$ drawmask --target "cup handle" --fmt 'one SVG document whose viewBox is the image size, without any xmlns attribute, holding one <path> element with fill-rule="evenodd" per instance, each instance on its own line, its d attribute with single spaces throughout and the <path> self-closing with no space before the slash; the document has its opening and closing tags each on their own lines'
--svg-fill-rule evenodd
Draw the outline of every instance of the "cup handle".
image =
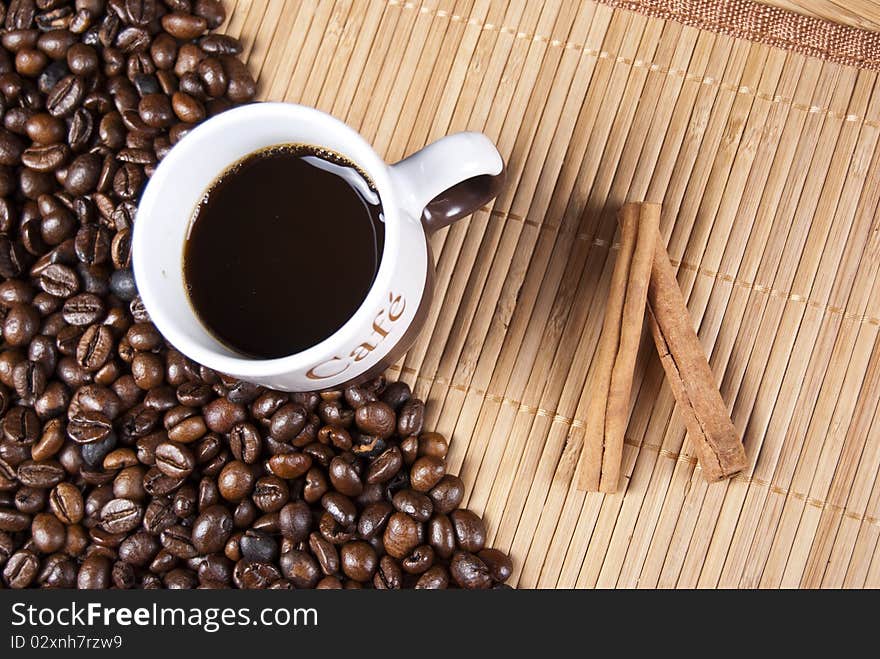
<svg viewBox="0 0 880 659">
<path fill-rule="evenodd" d="M 403 207 L 415 217 L 421 217 L 425 231 L 432 232 L 444 227 L 461 218 L 469 215 L 498 195 L 505 178 L 504 163 L 495 145 L 483 133 L 471 132 L 462 132 L 442 138 L 392 166 L 392 175 L 401 191 Z"/>
</svg>

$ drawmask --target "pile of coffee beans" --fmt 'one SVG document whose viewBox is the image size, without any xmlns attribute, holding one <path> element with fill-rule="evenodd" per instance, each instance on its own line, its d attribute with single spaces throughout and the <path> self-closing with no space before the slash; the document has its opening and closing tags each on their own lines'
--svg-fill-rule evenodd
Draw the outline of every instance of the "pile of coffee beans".
<svg viewBox="0 0 880 659">
<path fill-rule="evenodd" d="M 238 58 L 242 46 L 232 37 L 209 33 L 226 18 L 219 0 L 13 0 L 0 4 L 0 468 L 0 586 L 62 588 L 361 588 L 487 588 L 501 585 L 511 575 L 511 562 L 505 554 L 485 547 L 486 529 L 480 517 L 462 508 L 463 482 L 445 471 L 446 439 L 423 428 L 424 406 L 404 383 L 378 380 L 340 390 L 290 395 L 247 384 L 199 366 L 165 343 L 138 299 L 130 265 L 130 235 L 143 185 L 163 156 L 198 122 L 254 97 L 256 83 Z"/>
</svg>

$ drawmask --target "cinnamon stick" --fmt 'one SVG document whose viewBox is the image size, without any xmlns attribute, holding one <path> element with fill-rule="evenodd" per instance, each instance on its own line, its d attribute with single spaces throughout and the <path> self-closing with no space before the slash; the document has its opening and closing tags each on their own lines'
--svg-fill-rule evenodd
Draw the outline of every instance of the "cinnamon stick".
<svg viewBox="0 0 880 659">
<path fill-rule="evenodd" d="M 616 492 L 619 481 L 635 363 L 644 324 L 645 308 L 657 238 L 659 234 L 660 205 L 646 204 L 634 204 L 638 211 L 637 238 L 628 280 L 617 356 L 612 373 L 605 423 L 605 444 L 602 459 L 601 477 L 599 491 L 609 493 Z"/>
<path fill-rule="evenodd" d="M 660 211 L 659 205 L 630 203 L 623 206 L 618 216 L 621 229 L 621 245 L 612 275 L 609 298 L 598 348 L 591 388 L 593 395 L 588 409 L 578 487 L 586 491 L 614 492 L 618 487 L 635 361 L 644 321 L 646 301 Z"/>
<path fill-rule="evenodd" d="M 598 491 L 601 477 L 602 456 L 604 445 L 606 412 L 613 370 L 618 350 L 623 312 L 630 265 L 634 253 L 637 234 L 638 208 L 635 204 L 628 204 L 621 209 L 618 216 L 620 227 L 620 246 L 612 275 L 609 296 L 598 346 L 593 378 L 590 386 L 593 393 L 588 409 L 584 437 L 584 445 L 579 473 L 579 489 L 583 491 Z"/>
<path fill-rule="evenodd" d="M 695 448 L 705 479 L 712 482 L 728 478 L 745 469 L 748 464 L 744 448 L 723 400 L 692 322 L 663 242 L 657 230 L 655 252 L 648 294 L 648 321 L 660 359 L 685 422 L 688 434 Z"/>
</svg>

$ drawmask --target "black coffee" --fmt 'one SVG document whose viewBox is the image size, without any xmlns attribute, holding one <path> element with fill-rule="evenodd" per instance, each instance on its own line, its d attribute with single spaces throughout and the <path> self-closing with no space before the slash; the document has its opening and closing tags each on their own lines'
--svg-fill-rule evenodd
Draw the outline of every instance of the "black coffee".
<svg viewBox="0 0 880 659">
<path fill-rule="evenodd" d="M 286 145 L 257 152 L 236 163 L 212 185 L 199 205 L 184 250 L 184 276 L 192 306 L 205 326 L 222 342 L 240 353 L 258 358 L 276 358 L 299 352 L 330 336 L 348 320 L 364 300 L 377 274 L 384 243 L 382 211 L 377 193 L 356 166 L 337 155 L 308 146 Z"/>
</svg>

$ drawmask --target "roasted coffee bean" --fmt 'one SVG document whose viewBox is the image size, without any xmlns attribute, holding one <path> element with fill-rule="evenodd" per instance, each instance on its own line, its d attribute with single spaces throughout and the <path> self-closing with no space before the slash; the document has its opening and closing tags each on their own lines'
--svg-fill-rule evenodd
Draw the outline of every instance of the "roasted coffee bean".
<svg viewBox="0 0 880 659">
<path fill-rule="evenodd" d="M 363 485 L 355 467 L 352 463 L 341 456 L 337 456 L 332 459 L 329 470 L 330 481 L 335 489 L 348 496 L 359 496 L 363 490 Z"/>
<path fill-rule="evenodd" d="M 167 33 L 160 33 L 153 41 L 150 47 L 150 54 L 157 69 L 164 71 L 169 70 L 173 68 L 177 57 L 178 45 L 176 40 Z"/>
<path fill-rule="evenodd" d="M 15 543 L 10 535 L 4 531 L 0 531 L 0 567 L 4 566 L 12 554 L 14 550 Z"/>
<path fill-rule="evenodd" d="M 112 565 L 111 574 L 111 580 L 115 588 L 123 590 L 133 588 L 136 584 L 136 574 L 133 567 L 125 562 L 118 561 Z"/>
<path fill-rule="evenodd" d="M 381 394 L 381 400 L 391 407 L 394 411 L 399 413 L 402 406 L 411 398 L 411 390 L 408 384 L 402 381 L 397 381 L 388 384 Z M 399 426 L 399 416 L 398 418 L 398 428 Z"/>
<path fill-rule="evenodd" d="M 0 128 L 0 165 L 11 166 L 16 166 L 20 164 L 21 156 L 25 149 L 25 142 L 19 137 L 7 130 Z"/>
<path fill-rule="evenodd" d="M 61 449 L 65 442 L 66 434 L 63 421 L 57 418 L 53 418 L 44 425 L 42 434 L 39 439 L 31 448 L 31 458 L 38 461 L 44 461 L 56 455 Z M 53 385 L 65 386 L 62 384 L 54 381 Z"/>
<path fill-rule="evenodd" d="M 78 231 L 75 238 L 75 248 L 78 259 L 83 263 L 90 265 L 98 265 L 108 262 L 110 254 L 111 237 L 109 232 L 103 227 L 93 224 L 86 224 Z"/>
<path fill-rule="evenodd" d="M 425 522 L 429 520 L 433 512 L 433 506 L 431 501 L 425 494 L 408 489 L 399 491 L 393 495 L 392 500 L 395 509 L 412 517 L 419 522 Z"/>
<path fill-rule="evenodd" d="M 454 527 L 457 543 L 459 547 L 469 552 L 476 553 L 484 547 L 486 534 L 486 529 L 482 519 L 472 512 L 465 509 L 460 509 L 454 511 L 449 515 Z"/>
<path fill-rule="evenodd" d="M 193 12 L 206 20 L 208 28 L 212 30 L 221 26 L 226 18 L 226 12 L 223 3 L 219 0 L 196 0 L 193 4 Z"/>
<path fill-rule="evenodd" d="M 445 459 L 448 452 L 448 443 L 444 437 L 438 433 L 434 432 L 425 432 L 419 435 L 418 444 L 418 457 L 429 456 L 435 457 L 441 460 Z"/>
<path fill-rule="evenodd" d="M 70 297 L 76 294 L 79 288 L 79 280 L 76 272 L 71 268 L 62 264 L 55 263 L 50 265 L 41 272 L 39 279 L 40 288 L 51 295 L 64 298 Z"/>
<path fill-rule="evenodd" d="M 171 441 L 164 442 L 157 447 L 155 453 L 155 465 L 167 476 L 178 479 L 183 479 L 190 475 L 195 467 L 195 458 L 190 450 L 185 446 L 176 442 Z"/>
<path fill-rule="evenodd" d="M 79 444 L 87 444 L 101 441 L 108 437 L 113 431 L 112 422 L 105 414 L 95 411 L 78 411 L 69 419 L 67 430 L 69 437 Z"/>
<path fill-rule="evenodd" d="M 41 489 L 30 486 L 21 486 L 16 492 L 14 498 L 14 505 L 18 510 L 27 514 L 36 514 L 45 508 L 47 500 L 47 490 Z"/>
<path fill-rule="evenodd" d="M 16 53 L 15 62 L 15 67 L 18 73 L 23 76 L 29 78 L 37 78 L 47 65 L 49 61 L 48 57 L 41 51 L 34 48 L 22 48 Z"/>
<path fill-rule="evenodd" d="M 0 508 L 0 531 L 11 533 L 21 532 L 28 528 L 31 523 L 31 516 L 14 509 L 4 508 Z"/>
<path fill-rule="evenodd" d="M 91 112 L 86 107 L 81 107 L 74 112 L 68 128 L 68 140 L 71 150 L 78 153 L 84 151 L 88 148 L 95 129 L 95 121 Z M 64 184 L 67 190 L 72 192 L 72 188 L 78 189 L 85 184 L 85 181 L 90 180 L 93 173 L 93 162 L 91 159 L 80 163 L 84 170 L 76 173 L 82 177 L 69 182 L 65 179 Z M 100 186 L 100 173 L 98 181 Z M 68 180 L 71 174 L 68 173 Z"/>
<path fill-rule="evenodd" d="M 361 540 L 344 543 L 340 550 L 340 564 L 344 574 L 355 581 L 366 582 L 370 581 L 377 567 L 378 560 L 374 548 L 368 543 Z"/>
<path fill-rule="evenodd" d="M 438 565 L 430 568 L 420 576 L 414 588 L 417 589 L 446 589 L 449 584 L 449 575 L 447 569 L 442 566 Z"/>
<path fill-rule="evenodd" d="M 296 550 L 292 550 L 282 554 L 280 560 L 281 570 L 285 577 L 297 588 L 314 588 L 321 576 L 321 572 L 320 567 L 315 559 L 309 554 L 305 552 Z"/>
<path fill-rule="evenodd" d="M 70 154 L 69 147 L 63 144 L 51 144 L 47 145 L 39 145 L 33 146 L 25 150 L 22 154 L 22 163 L 27 167 L 38 172 L 53 172 L 63 166 L 67 161 Z"/>
<path fill-rule="evenodd" d="M 256 427 L 248 423 L 241 423 L 236 425 L 231 429 L 229 439 L 230 447 L 235 458 L 249 464 L 253 464 L 257 462 L 260 456 L 260 452 L 262 440 Z"/>
<path fill-rule="evenodd" d="M 63 306 L 62 310 L 64 321 L 71 325 L 84 326 L 90 325 L 101 320 L 105 314 L 105 307 L 103 302 L 100 297 L 91 293 L 81 293 L 68 299 Z"/>
<path fill-rule="evenodd" d="M 36 45 L 39 34 L 39 30 L 27 29 L 9 29 L 4 32 L 0 41 L 5 49 L 16 53 L 27 49 L 32 48 Z"/>
<path fill-rule="evenodd" d="M 164 548 L 163 548 L 158 551 L 148 567 L 150 571 L 156 574 L 165 574 L 175 567 L 179 562 L 179 558 Z"/>
<path fill-rule="evenodd" d="M 421 574 L 430 568 L 433 564 L 435 559 L 434 550 L 428 545 L 422 545 L 414 549 L 412 553 L 401 561 L 401 565 L 404 571 L 409 574 L 416 575 Z"/>
<path fill-rule="evenodd" d="M 387 449 L 370 463 L 367 475 L 366 482 L 370 484 L 383 483 L 394 477 L 400 470 L 403 465 L 403 459 L 398 446 L 393 446 Z"/>
<path fill-rule="evenodd" d="M 124 270 L 117 270 L 113 272 L 110 278 L 110 292 L 122 301 L 129 301 L 134 298 L 137 293 L 134 280 L 133 272 L 128 269 Z"/>
<path fill-rule="evenodd" d="M 246 409 L 243 405 L 232 403 L 225 398 L 218 398 L 206 405 L 203 411 L 206 426 L 212 431 L 223 434 L 230 432 L 231 428 L 237 423 L 244 422 L 247 418 L 247 413 Z"/>
<path fill-rule="evenodd" d="M 40 324 L 40 319 L 37 310 L 29 304 L 21 303 L 11 303 L 6 310 L 5 316 L 2 320 L 2 337 L 9 346 L 23 346 L 28 344 L 38 332 Z M 0 259 L 2 259 L 2 253 L 0 253 Z"/>
<path fill-rule="evenodd" d="M 82 520 L 84 512 L 84 503 L 80 490 L 72 484 L 68 482 L 61 482 L 54 487 L 49 497 L 49 505 L 52 512 L 59 520 L 65 524 L 77 524 Z"/>
<path fill-rule="evenodd" d="M 132 347 L 137 350 L 144 351 L 151 351 L 159 347 L 162 341 L 161 336 L 156 329 L 151 323 L 136 323 L 131 325 L 125 335 Z M 181 386 L 178 390 L 178 399 L 180 396 L 179 390 L 191 383 L 188 383 Z M 187 403 L 180 401 L 183 405 Z"/>
<path fill-rule="evenodd" d="M 182 484 L 182 480 L 168 476 L 162 473 L 157 467 L 153 466 L 144 476 L 143 483 L 146 493 L 154 497 L 166 495 L 176 490 Z"/>
<path fill-rule="evenodd" d="M 424 404 L 421 400 L 410 398 L 401 406 L 397 422 L 397 432 L 402 437 L 407 437 L 413 435 L 418 435 L 422 432 L 424 420 Z"/>
<path fill-rule="evenodd" d="M 277 440 L 283 442 L 288 442 L 294 439 L 297 435 L 304 427 L 308 419 L 308 412 L 303 406 L 296 403 L 289 403 L 284 405 L 273 414 L 270 424 L 270 433 Z"/>
<path fill-rule="evenodd" d="M 243 47 L 240 41 L 232 36 L 220 34 L 211 34 L 200 39 L 199 44 L 202 50 L 209 55 L 238 55 L 243 51 Z"/>
<path fill-rule="evenodd" d="M 168 438 L 185 445 L 196 441 L 206 434 L 207 430 L 204 420 L 201 416 L 191 416 L 174 425 L 168 429 Z M 137 382 L 137 375 L 135 374 L 136 382 L 143 388 L 149 388 L 144 384 Z M 134 373 L 135 363 L 132 365 Z"/>
<path fill-rule="evenodd" d="M 384 532 L 383 539 L 384 548 L 393 558 L 402 559 L 411 553 L 414 548 L 423 543 L 424 531 L 421 525 L 408 515 L 396 511 L 389 519 Z"/>
<path fill-rule="evenodd" d="M 301 477 L 309 471 L 313 461 L 310 455 L 303 453 L 286 453 L 272 456 L 268 461 L 268 466 L 271 472 L 278 477 L 291 480 Z"/>
<path fill-rule="evenodd" d="M 108 419 L 112 420 L 118 417 L 121 410 L 122 403 L 117 395 L 109 388 L 105 386 L 95 384 L 91 384 L 81 387 L 76 393 L 73 400 L 74 408 L 69 415 L 71 418 L 76 411 L 88 411 L 99 412 L 105 415 Z"/>
<path fill-rule="evenodd" d="M 156 92 L 145 94 L 139 103 L 138 109 L 140 116 L 144 123 L 153 128 L 162 128 L 170 126 L 174 120 L 174 113 L 171 102 L 165 94 L 158 93 L 158 88 Z"/>
<path fill-rule="evenodd" d="M 437 512 L 447 514 L 458 508 L 464 497 L 464 485 L 460 478 L 456 476 L 447 474 L 430 490 L 429 495 L 434 504 L 434 508 Z"/>
<path fill-rule="evenodd" d="M 274 565 L 267 563 L 253 562 L 241 559 L 236 564 L 233 573 L 233 581 L 238 589 L 264 589 L 269 588 L 281 578 L 279 571 Z"/>
<path fill-rule="evenodd" d="M 231 582 L 233 574 L 233 564 L 225 557 L 218 554 L 210 554 L 203 559 L 199 564 L 198 569 L 198 575 L 201 583 L 209 582 L 223 584 L 224 586 Z"/>
<path fill-rule="evenodd" d="M 19 550 L 12 555 L 5 564 L 3 571 L 3 579 L 8 587 L 14 589 L 21 589 L 26 588 L 36 579 L 39 568 L 39 560 L 35 554 L 28 550 Z"/>
<path fill-rule="evenodd" d="M 428 523 L 427 533 L 428 541 L 438 556 L 444 559 L 448 559 L 453 553 L 455 549 L 456 538 L 454 526 L 449 518 L 444 514 L 435 514 Z"/>
<path fill-rule="evenodd" d="M 178 39 L 188 41 L 199 37 L 207 30 L 208 26 L 207 20 L 200 16 L 178 12 L 173 12 L 163 16 L 161 22 L 163 29 L 172 36 Z"/>
<path fill-rule="evenodd" d="M 385 501 L 380 501 L 367 505 L 361 514 L 358 523 L 358 532 L 361 537 L 368 540 L 374 538 L 384 531 L 386 525 L 394 510 L 392 506 Z"/>
<path fill-rule="evenodd" d="M 91 325 L 82 335 L 77 346 L 76 355 L 77 362 L 87 371 L 94 372 L 101 368 L 111 356 L 114 343 L 113 333 L 107 325 Z"/>
<path fill-rule="evenodd" d="M 160 535 L 160 541 L 164 549 L 174 556 L 181 559 L 186 559 L 193 558 L 198 555 L 198 551 L 194 545 L 191 530 L 181 525 L 176 525 L 162 531 Z"/>
<path fill-rule="evenodd" d="M 470 589 L 488 589 L 493 585 L 488 566 L 478 557 L 466 551 L 457 551 L 453 556 L 450 565 L 450 572 L 453 579 L 461 588 Z"/>
<path fill-rule="evenodd" d="M 352 449 L 353 445 L 350 433 L 343 428 L 338 428 L 334 426 L 327 425 L 322 427 L 317 433 L 317 437 L 320 442 L 331 445 L 340 450 L 347 450 Z M 295 440 L 294 444 L 300 443 Z"/>
<path fill-rule="evenodd" d="M 278 546 L 276 540 L 266 533 L 251 529 L 245 532 L 239 541 L 240 548 L 243 559 L 252 562 L 258 562 L 271 563 L 277 559 L 278 553 Z"/>
<path fill-rule="evenodd" d="M 13 370 L 13 382 L 14 388 L 20 400 L 27 403 L 32 403 L 45 391 L 47 384 L 47 379 L 45 370 L 41 364 L 37 362 L 26 360 L 17 364 Z"/>
<path fill-rule="evenodd" d="M 130 229 L 126 228 L 117 232 L 114 236 L 111 242 L 110 254 L 112 262 L 117 271 L 130 267 L 131 263 L 131 233 Z"/>
<path fill-rule="evenodd" d="M 74 75 L 68 75 L 53 86 L 46 99 L 46 108 L 50 115 L 57 117 L 69 117 L 80 105 L 85 95 L 86 86 L 82 77 Z"/>
<path fill-rule="evenodd" d="M 42 588 L 55 589 L 63 588 L 68 589 L 74 588 L 76 584 L 76 576 L 78 565 L 69 557 L 62 554 L 58 553 L 50 556 L 45 560 L 36 580 Z"/>
<path fill-rule="evenodd" d="M 47 513 L 40 513 L 35 516 L 32 522 L 31 529 L 31 539 L 36 549 L 43 554 L 51 554 L 62 549 L 65 543 L 66 536 L 65 527 L 54 515 Z"/>
<path fill-rule="evenodd" d="M 66 58 L 69 70 L 75 75 L 84 76 L 90 76 L 94 74 L 98 68 L 99 62 L 98 52 L 93 47 L 80 43 L 73 43 L 67 51 Z"/>
<path fill-rule="evenodd" d="M 63 383 L 56 381 L 52 381 L 47 385 L 45 390 L 34 402 L 34 409 L 41 418 L 51 418 L 63 414 L 69 402 L 70 396 L 67 388 Z"/>
<path fill-rule="evenodd" d="M 312 526 L 312 513 L 308 505 L 302 501 L 287 503 L 279 512 L 278 518 L 280 531 L 284 537 L 295 544 L 301 542 L 307 538 Z"/>
<path fill-rule="evenodd" d="M 113 178 L 113 192 L 120 198 L 124 200 L 130 200 L 134 199 L 139 195 L 144 183 L 144 174 L 141 167 L 131 162 L 126 162 L 118 169 Z"/>
<path fill-rule="evenodd" d="M 251 101 L 256 95 L 256 83 L 245 65 L 237 58 L 227 55 L 222 55 L 219 57 L 229 82 L 226 92 L 227 98 L 233 103 L 246 103 Z"/>
<path fill-rule="evenodd" d="M 161 499 L 153 499 L 149 504 L 145 511 L 143 525 L 148 533 L 155 535 L 172 526 L 177 522 L 176 517 L 167 502 Z"/>
<path fill-rule="evenodd" d="M 254 483 L 254 476 L 251 468 L 243 462 L 237 460 L 227 464 L 221 472 L 218 478 L 218 485 L 221 495 L 225 499 L 229 501 L 238 501 L 247 496 L 251 493 Z"/>
<path fill-rule="evenodd" d="M 321 569 L 325 575 L 331 575 L 338 572 L 340 565 L 339 554 L 335 546 L 318 533 L 311 533 L 309 537 L 309 547 L 319 564 Z"/>
<path fill-rule="evenodd" d="M 17 473 L 18 480 L 24 485 L 46 489 L 52 488 L 63 480 L 66 474 L 65 470 L 57 461 L 51 460 L 40 462 L 30 460 L 26 460 L 18 466 Z"/>
<path fill-rule="evenodd" d="M 122 498 L 118 498 L 110 501 L 101 509 L 101 525 L 103 529 L 109 533 L 125 533 L 131 531 L 139 526 L 143 518 L 143 509 L 136 502 Z"/>
<path fill-rule="evenodd" d="M 368 402 L 358 408 L 355 414 L 355 422 L 359 430 L 363 433 L 369 435 L 376 436 L 383 440 L 388 438 L 393 434 L 395 425 L 395 417 L 393 409 L 385 403 L 378 401 Z"/>
<path fill-rule="evenodd" d="M 402 588 L 403 576 L 400 566 L 394 559 L 385 554 L 379 561 L 378 566 L 373 578 L 373 584 L 374 588 L 382 590 L 398 590 Z"/>
<path fill-rule="evenodd" d="M 332 492 L 322 496 L 321 503 L 324 509 L 342 526 L 351 526 L 356 521 L 357 510 L 351 499 L 344 495 L 337 492 Z"/>
<path fill-rule="evenodd" d="M 112 563 L 108 557 L 98 552 L 94 552 L 87 557 L 82 563 L 78 572 L 77 579 L 77 588 L 85 590 L 94 589 L 105 589 L 109 587 L 111 576 Z"/>
<path fill-rule="evenodd" d="M 502 583 L 509 579 L 512 574 L 513 567 L 512 562 L 508 556 L 499 550 L 493 549 L 483 549 L 476 554 L 480 560 L 486 565 L 493 580 L 497 582 Z"/>
<path fill-rule="evenodd" d="M 192 538 L 192 543 L 198 553 L 207 554 L 222 551 L 233 529 L 233 518 L 227 507 L 220 505 L 213 505 L 201 512 L 193 525 Z"/>
<path fill-rule="evenodd" d="M 241 529 L 245 529 L 254 525 L 260 513 L 260 511 L 251 499 L 243 499 L 237 504 L 233 513 L 233 521 L 236 528 Z M 212 500 L 218 501 L 221 499 L 218 491 L 216 497 Z M 216 488 L 211 488 L 212 492 Z"/>
<path fill-rule="evenodd" d="M 29 117 L 26 124 L 26 131 L 27 135 L 33 142 L 45 145 L 56 144 L 62 142 L 67 134 L 67 128 L 63 120 L 46 113 L 36 113 Z"/>
<path fill-rule="evenodd" d="M 442 459 L 431 456 L 423 456 L 415 461 L 412 466 L 410 473 L 410 479 L 413 489 L 423 492 L 427 492 L 433 488 L 442 479 L 445 474 L 445 463 Z"/>
<path fill-rule="evenodd" d="M 149 390 L 161 385 L 164 373 L 164 365 L 161 358 L 155 354 L 147 352 L 137 352 L 131 364 L 131 372 L 136 384 L 142 389 Z M 177 432 L 181 437 L 173 437 L 177 441 L 184 441 L 183 436 L 190 437 L 196 430 L 183 428 Z M 190 442 L 202 435 L 198 435 L 191 438 Z"/>
<path fill-rule="evenodd" d="M 287 482 L 276 476 L 264 476 L 257 480 L 253 491 L 252 498 L 256 506 L 264 513 L 277 512 L 286 504 L 290 496 L 289 488 Z"/>
</svg>

